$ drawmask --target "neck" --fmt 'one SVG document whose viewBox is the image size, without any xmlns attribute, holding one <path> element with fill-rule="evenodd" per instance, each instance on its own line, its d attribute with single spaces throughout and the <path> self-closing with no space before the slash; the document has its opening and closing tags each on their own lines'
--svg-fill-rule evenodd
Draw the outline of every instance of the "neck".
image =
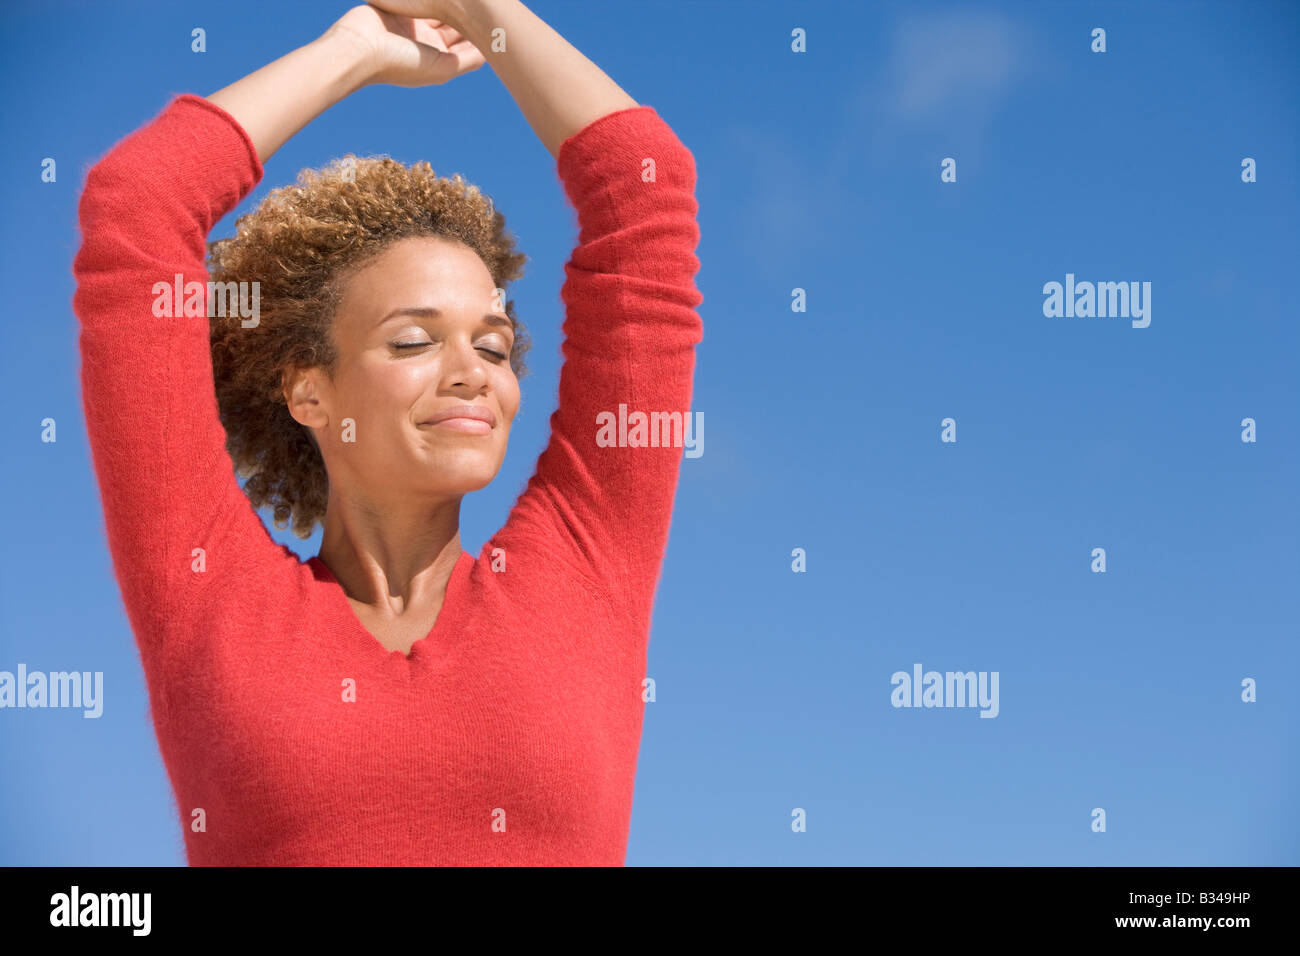
<svg viewBox="0 0 1300 956">
<path fill-rule="evenodd" d="M 339 492 L 332 485 L 323 522 L 323 537 L 319 557 L 339 582 L 347 596 L 355 601 L 400 612 L 403 608 L 441 595 L 462 551 L 459 532 L 460 496 L 433 501 L 396 503 L 386 500 L 382 504 Z"/>
</svg>

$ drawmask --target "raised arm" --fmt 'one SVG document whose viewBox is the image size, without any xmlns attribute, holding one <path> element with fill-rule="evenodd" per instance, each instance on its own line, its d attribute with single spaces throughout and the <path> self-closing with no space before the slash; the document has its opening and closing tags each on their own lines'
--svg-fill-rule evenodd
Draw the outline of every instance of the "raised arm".
<svg viewBox="0 0 1300 956">
<path fill-rule="evenodd" d="M 563 142 L 599 118 L 616 111 L 639 105 L 597 66 L 518 0 L 372 0 L 374 6 L 410 17 L 426 17 L 441 20 L 459 32 L 450 35 L 467 40 L 484 55 L 521 110 L 532 129 L 553 157 L 558 157 Z"/>
<path fill-rule="evenodd" d="M 567 265 L 562 297 L 566 307 L 559 407 L 551 418 L 551 436 L 530 482 L 494 541 L 508 552 L 526 551 L 525 562 L 566 562 L 595 582 L 638 627 L 647 625 L 667 539 L 690 409 L 696 345 L 702 338 L 702 322 L 695 309 L 703 299 L 693 281 L 699 268 L 695 162 L 692 155 L 652 107 L 638 105 L 599 68 L 517 0 L 375 0 L 384 8 L 446 20 L 481 50 L 557 163 L 559 178 L 578 215 L 579 241 Z M 647 416 L 646 426 L 636 433 L 637 415 Z"/>
<path fill-rule="evenodd" d="M 467 43 L 452 54 L 432 26 L 420 28 L 427 43 L 416 43 L 413 23 L 358 6 L 322 37 L 206 99 L 188 93 L 173 100 L 158 116 L 122 140 L 88 171 L 79 206 L 82 242 L 74 262 L 74 310 L 80 320 L 83 402 L 115 570 L 143 651 L 205 612 L 207 596 L 254 588 L 292 556 L 271 539 L 236 481 L 216 403 L 210 349 L 206 260 L 208 233 L 261 181 L 264 160 L 315 115 L 356 88 L 369 82 L 437 83 L 483 63 Z M 257 301 L 249 288 L 244 305 Z"/>
<path fill-rule="evenodd" d="M 363 4 L 352 8 L 321 37 L 206 98 L 231 115 L 247 133 L 263 163 L 289 139 L 322 112 L 363 86 L 377 83 L 411 87 L 441 84 L 484 65 L 484 57 L 473 45 L 446 26 L 440 27 Z"/>
</svg>

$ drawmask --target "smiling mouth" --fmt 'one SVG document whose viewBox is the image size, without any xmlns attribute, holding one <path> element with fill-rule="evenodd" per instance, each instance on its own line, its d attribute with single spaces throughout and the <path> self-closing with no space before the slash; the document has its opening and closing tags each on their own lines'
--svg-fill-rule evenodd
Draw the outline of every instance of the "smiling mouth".
<svg viewBox="0 0 1300 956">
<path fill-rule="evenodd" d="M 493 426 L 484 420 L 465 417 L 448 417 L 435 422 L 423 422 L 420 427 L 438 428 L 465 434 L 484 435 L 491 433 Z"/>
<path fill-rule="evenodd" d="M 496 425 L 496 416 L 492 409 L 482 404 L 461 403 L 443 408 L 424 421 L 419 423 L 421 427 L 436 427 L 465 434 L 482 435 L 489 434 Z"/>
</svg>

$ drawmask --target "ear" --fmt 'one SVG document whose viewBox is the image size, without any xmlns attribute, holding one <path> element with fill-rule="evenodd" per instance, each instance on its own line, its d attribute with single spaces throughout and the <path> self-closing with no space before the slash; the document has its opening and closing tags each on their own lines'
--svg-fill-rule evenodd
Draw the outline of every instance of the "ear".
<svg viewBox="0 0 1300 956">
<path fill-rule="evenodd" d="M 294 420 L 310 429 L 323 428 L 329 424 L 329 417 L 325 400 L 327 396 L 322 369 L 317 368 L 286 369 L 282 374 L 281 388 L 290 414 Z"/>
</svg>

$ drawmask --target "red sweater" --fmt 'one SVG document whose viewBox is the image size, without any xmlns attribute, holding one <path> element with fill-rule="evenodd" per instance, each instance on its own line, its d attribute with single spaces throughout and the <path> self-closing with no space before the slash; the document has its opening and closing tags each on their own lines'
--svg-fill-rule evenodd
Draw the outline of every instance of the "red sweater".
<svg viewBox="0 0 1300 956">
<path fill-rule="evenodd" d="M 563 364 L 549 442 L 506 523 L 475 556 L 464 552 L 453 570 L 436 627 L 406 654 L 387 650 L 361 625 L 339 584 L 318 557 L 306 561 L 273 540 L 237 483 L 215 401 L 207 318 L 155 318 L 155 282 L 208 281 L 205 259 L 208 232 L 261 181 L 263 169 L 247 134 L 225 110 L 187 93 L 109 151 L 89 172 L 79 207 L 83 241 L 74 263 L 84 406 L 114 566 L 148 681 L 152 718 L 173 789 L 190 865 L 620 865 L 624 863 L 641 730 L 649 628 L 683 448 L 597 446 L 600 412 L 689 412 L 696 345 L 701 339 L 694 157 L 652 107 L 640 106 L 603 116 L 564 142 L 557 160 L 558 178 L 577 212 L 578 243 L 565 267 Z M 506 554 L 505 572 L 491 569 L 496 547 Z M 642 180 L 645 158 L 654 159 L 654 181 Z"/>
</svg>

